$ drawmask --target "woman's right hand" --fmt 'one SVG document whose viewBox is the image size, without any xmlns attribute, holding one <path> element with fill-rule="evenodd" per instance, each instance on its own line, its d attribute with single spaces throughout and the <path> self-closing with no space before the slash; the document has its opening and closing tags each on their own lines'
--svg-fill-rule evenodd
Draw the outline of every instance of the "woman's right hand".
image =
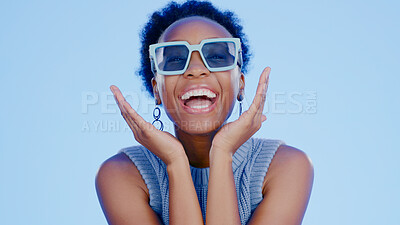
<svg viewBox="0 0 400 225">
<path fill-rule="evenodd" d="M 116 102 L 117 103 L 122 115 L 132 131 L 136 140 L 145 147 L 156 155 L 167 165 L 169 165 L 173 162 L 182 158 L 187 160 L 187 156 L 181 143 L 174 136 L 167 132 L 161 131 L 156 128 L 150 123 L 144 120 L 131 106 L 125 99 L 117 86 L 111 85 L 110 88 L 114 95 Z"/>
</svg>

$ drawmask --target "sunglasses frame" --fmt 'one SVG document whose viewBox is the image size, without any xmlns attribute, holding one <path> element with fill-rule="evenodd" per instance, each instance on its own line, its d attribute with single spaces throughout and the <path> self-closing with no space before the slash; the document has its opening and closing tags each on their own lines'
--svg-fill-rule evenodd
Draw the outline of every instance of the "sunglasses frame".
<svg viewBox="0 0 400 225">
<path fill-rule="evenodd" d="M 239 38 L 215 38 L 211 39 L 205 39 L 200 42 L 200 44 L 194 45 L 189 44 L 187 41 L 180 41 L 168 42 L 153 44 L 149 46 L 149 52 L 151 64 L 151 68 L 154 75 L 157 73 L 163 75 L 179 75 L 184 73 L 187 69 L 190 62 L 191 56 L 194 51 L 198 51 L 202 59 L 204 64 L 210 72 L 217 72 L 230 70 L 236 67 L 237 63 L 241 68 L 242 62 L 242 54 L 241 43 Z M 235 47 L 235 57 L 233 65 L 223 67 L 215 68 L 211 68 L 208 64 L 201 50 L 205 44 L 212 43 L 217 43 L 220 42 L 229 42 L 234 43 Z M 170 46 L 179 46 L 183 45 L 187 47 L 189 51 L 188 58 L 184 67 L 182 70 L 168 71 L 164 71 L 159 68 L 157 63 L 155 63 L 156 55 L 156 51 L 158 48 Z"/>
</svg>

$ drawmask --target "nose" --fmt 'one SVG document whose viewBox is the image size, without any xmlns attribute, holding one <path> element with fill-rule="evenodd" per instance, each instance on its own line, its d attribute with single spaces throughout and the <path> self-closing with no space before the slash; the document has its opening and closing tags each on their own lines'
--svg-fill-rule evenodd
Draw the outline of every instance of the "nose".
<svg viewBox="0 0 400 225">
<path fill-rule="evenodd" d="M 183 75 L 188 78 L 196 77 L 207 76 L 211 73 L 210 72 L 205 65 L 203 61 L 199 52 L 197 51 L 193 51 L 195 52 L 192 52 L 191 58 L 187 69 Z"/>
</svg>

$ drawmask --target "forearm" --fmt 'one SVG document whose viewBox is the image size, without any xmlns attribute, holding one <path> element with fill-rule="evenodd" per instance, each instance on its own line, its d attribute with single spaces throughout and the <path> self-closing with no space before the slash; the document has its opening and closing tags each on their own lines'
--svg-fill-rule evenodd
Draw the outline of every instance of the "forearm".
<svg viewBox="0 0 400 225">
<path fill-rule="evenodd" d="M 212 149 L 210 156 L 210 168 L 207 203 L 206 224 L 209 225 L 219 224 L 217 225 L 227 224 L 231 225 L 240 224 L 240 220 L 236 190 L 235 185 L 232 168 L 232 155 L 225 152 Z"/>
<path fill-rule="evenodd" d="M 169 219 L 171 225 L 185 225 L 189 224 L 198 225 L 203 225 L 202 215 L 197 196 L 193 183 L 190 170 L 189 163 L 187 159 L 180 160 L 176 160 L 171 164 L 167 166 L 167 170 L 169 179 Z"/>
</svg>

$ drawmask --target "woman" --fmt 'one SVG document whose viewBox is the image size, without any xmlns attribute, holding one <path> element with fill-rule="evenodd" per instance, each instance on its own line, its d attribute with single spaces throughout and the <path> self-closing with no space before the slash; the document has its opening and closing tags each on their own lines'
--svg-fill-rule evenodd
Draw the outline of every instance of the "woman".
<svg viewBox="0 0 400 225">
<path fill-rule="evenodd" d="M 311 191 L 313 178 L 313 169 L 310 161 L 305 153 L 278 140 L 251 138 L 267 117 L 262 114 L 267 90 L 270 67 L 265 68 L 260 77 L 255 97 L 249 108 L 235 122 L 225 123 L 231 114 L 236 100 L 242 101 L 244 92 L 244 74 L 249 57 L 248 50 L 241 27 L 232 13 L 219 11 L 207 2 L 189 1 L 183 4 L 171 3 L 160 11 L 154 13 L 142 32 L 142 67 L 140 72 L 147 88 L 154 97 L 157 105 L 163 105 L 168 116 L 174 124 L 175 136 L 159 130 L 139 116 L 125 100 L 119 89 L 115 86 L 110 87 L 123 116 L 133 132 L 135 138 L 141 145 L 123 149 L 117 154 L 103 163 L 96 178 L 96 187 L 101 205 L 109 224 L 256 224 L 301 224 Z M 155 110 L 155 122 L 158 122 L 158 106 Z"/>
</svg>

